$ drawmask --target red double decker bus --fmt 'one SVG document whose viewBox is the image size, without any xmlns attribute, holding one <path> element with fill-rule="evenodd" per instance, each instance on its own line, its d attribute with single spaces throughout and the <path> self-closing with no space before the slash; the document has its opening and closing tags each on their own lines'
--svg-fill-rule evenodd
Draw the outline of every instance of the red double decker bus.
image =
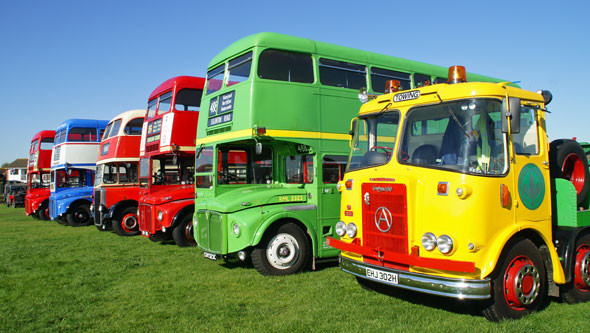
<svg viewBox="0 0 590 333">
<path fill-rule="evenodd" d="M 51 157 L 55 134 L 55 130 L 46 130 L 36 133 L 31 142 L 28 162 L 27 183 L 27 193 L 25 197 L 25 211 L 26 215 L 39 219 L 45 220 L 49 220 L 49 210 L 50 183 Z"/>
<path fill-rule="evenodd" d="M 121 236 L 130 236 L 139 234 L 139 227 L 137 213 L 140 194 L 139 189 L 138 175 L 139 153 L 145 110 L 130 110 L 114 117 L 106 127 L 101 143 L 97 161 L 93 197 L 93 207 L 94 223 L 99 230 L 113 230 Z"/>
<path fill-rule="evenodd" d="M 194 209 L 194 166 L 196 130 L 202 93 L 205 79 L 187 76 L 178 76 L 165 81 L 153 91 L 148 100 L 148 106 L 143 127 L 140 154 L 140 190 L 144 193 L 139 204 L 139 223 L 141 234 L 155 241 L 163 241 L 173 239 L 179 247 L 196 245 L 192 231 L 192 220 Z"/>
</svg>

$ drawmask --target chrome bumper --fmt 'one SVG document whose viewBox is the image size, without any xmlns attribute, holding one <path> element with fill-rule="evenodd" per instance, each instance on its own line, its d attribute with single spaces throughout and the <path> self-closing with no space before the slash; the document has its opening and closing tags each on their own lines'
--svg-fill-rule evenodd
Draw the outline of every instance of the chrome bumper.
<svg viewBox="0 0 590 333">
<path fill-rule="evenodd" d="M 491 288 L 491 284 L 489 279 L 480 280 L 464 279 L 448 278 L 405 271 L 383 267 L 356 261 L 340 256 L 339 259 L 341 269 L 346 272 L 362 278 L 397 287 L 435 295 L 463 299 L 471 299 L 478 300 L 490 298 Z M 366 272 L 366 268 L 370 268 L 387 272 L 398 274 L 398 284 L 395 284 L 367 277 Z"/>
</svg>

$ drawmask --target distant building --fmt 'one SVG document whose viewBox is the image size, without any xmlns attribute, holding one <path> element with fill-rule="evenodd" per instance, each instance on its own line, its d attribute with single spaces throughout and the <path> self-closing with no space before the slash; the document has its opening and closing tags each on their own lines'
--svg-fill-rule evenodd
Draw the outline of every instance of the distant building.
<svg viewBox="0 0 590 333">
<path fill-rule="evenodd" d="M 25 183 L 27 179 L 27 168 L 28 162 L 27 158 L 19 158 L 5 166 L 6 170 L 5 175 L 7 181 L 17 181 Z"/>
</svg>

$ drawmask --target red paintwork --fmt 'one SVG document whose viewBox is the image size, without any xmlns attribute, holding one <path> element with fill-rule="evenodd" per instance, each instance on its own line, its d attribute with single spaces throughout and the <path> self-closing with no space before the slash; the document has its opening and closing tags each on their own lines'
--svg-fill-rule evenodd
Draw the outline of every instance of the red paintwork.
<svg viewBox="0 0 590 333">
<path fill-rule="evenodd" d="M 169 228 L 174 217 L 184 207 L 194 204 L 194 184 L 189 185 L 182 185 L 158 186 L 166 188 L 151 194 L 143 197 L 140 204 L 140 230 L 151 235 L 161 230 L 162 227 Z M 163 211 L 163 217 L 162 221 L 157 220 L 158 211 Z M 151 216 L 150 220 L 145 218 Z M 150 212 L 145 212 L 147 210 Z"/>
<path fill-rule="evenodd" d="M 128 135 L 124 133 L 125 126 L 130 122 L 138 118 L 137 115 L 132 114 L 137 111 L 128 111 L 118 115 L 108 123 L 112 123 L 119 119 L 123 119 L 119 129 L 119 133 L 106 139 L 101 142 L 96 165 L 116 162 L 121 163 L 131 162 L 137 164 L 137 169 L 139 163 L 141 135 Z M 97 189 L 102 189 L 104 194 L 100 204 L 109 209 L 114 205 L 122 201 L 127 200 L 139 201 L 140 196 L 138 183 L 120 184 L 106 184 L 101 182 L 101 184 L 97 186 L 93 192 L 93 203 L 97 202 L 94 197 Z M 102 155 L 104 145 L 108 145 L 108 150 L 106 154 Z"/>
<path fill-rule="evenodd" d="M 184 88 L 198 89 L 203 90 L 205 83 L 205 78 L 186 76 L 178 76 L 165 81 L 156 88 L 149 96 L 148 103 L 154 99 L 169 92 L 173 92 L 171 104 L 172 110 L 163 114 L 157 114 L 149 119 L 147 112 L 145 122 L 149 124 L 155 120 L 162 119 L 165 114 L 174 113 L 171 135 L 170 146 L 160 147 L 160 141 L 146 142 L 142 158 L 152 158 L 165 155 L 171 156 L 174 149 L 178 157 L 189 156 L 194 160 L 197 123 L 199 112 L 195 111 L 182 111 L 176 110 L 176 93 Z M 147 189 L 140 189 L 142 195 L 139 205 L 140 214 L 139 219 L 139 226 L 142 236 L 148 237 L 161 230 L 162 226 L 169 228 L 176 214 L 183 208 L 194 204 L 194 185 L 153 185 L 150 176 Z M 162 211 L 164 216 L 161 222 L 157 220 L 158 211 Z"/>
<path fill-rule="evenodd" d="M 360 242 L 347 243 L 327 236 L 327 243 L 328 245 L 344 251 L 356 253 L 374 259 L 370 264 L 375 264 L 378 262 L 385 267 L 387 263 L 395 263 L 404 265 L 443 270 L 447 271 L 472 273 L 475 272 L 475 263 L 471 262 L 457 261 L 445 259 L 426 258 L 411 254 L 404 254 L 381 250 L 374 249 L 358 244 Z"/>
<path fill-rule="evenodd" d="M 51 148 L 42 150 L 40 148 L 42 139 L 55 138 L 55 130 L 44 130 L 35 134 L 31 141 L 31 148 L 29 152 L 29 158 L 27 174 L 27 193 L 25 197 L 25 213 L 28 216 L 35 212 L 44 201 L 49 199 L 50 193 L 50 188 L 40 188 L 32 189 L 31 186 L 32 174 L 39 174 L 39 177 L 50 172 L 51 166 L 51 156 L 52 150 Z M 32 146 L 34 141 L 38 141 L 36 148 Z M 34 158 L 36 153 L 38 153 L 36 164 Z"/>
</svg>

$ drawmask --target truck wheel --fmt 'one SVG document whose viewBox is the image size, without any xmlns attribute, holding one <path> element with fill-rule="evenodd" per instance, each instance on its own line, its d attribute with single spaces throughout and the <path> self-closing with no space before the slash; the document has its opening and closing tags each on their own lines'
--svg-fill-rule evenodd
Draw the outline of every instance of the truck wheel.
<svg viewBox="0 0 590 333">
<path fill-rule="evenodd" d="M 86 226 L 92 223 L 89 206 L 88 204 L 78 204 L 69 210 L 69 211 L 66 215 L 66 220 L 69 225 L 73 227 Z"/>
<path fill-rule="evenodd" d="M 128 207 L 122 211 L 118 219 L 113 219 L 112 223 L 112 227 L 115 232 L 120 236 L 132 236 L 140 234 L 139 227 L 139 219 L 137 215 L 137 208 L 133 207 Z"/>
<path fill-rule="evenodd" d="M 194 238 L 193 232 L 192 215 L 186 215 L 176 227 L 172 231 L 172 235 L 174 240 L 177 245 L 181 247 L 185 247 L 196 246 L 197 244 Z"/>
<path fill-rule="evenodd" d="M 533 242 L 527 239 L 523 239 L 514 244 L 506 253 L 502 255 L 497 267 L 492 276 L 492 298 L 489 305 L 483 309 L 483 313 L 486 318 L 491 321 L 500 321 L 506 319 L 518 319 L 540 308 L 544 301 L 547 293 L 547 284 L 545 268 L 540 254 Z"/>
<path fill-rule="evenodd" d="M 575 187 L 577 194 L 577 206 L 581 206 L 588 192 L 589 173 L 588 168 L 588 160 L 584 151 L 577 141 L 568 139 L 558 139 L 550 143 L 549 159 L 550 165 L 550 173 L 552 178 L 561 178 L 569 180 Z"/>
<path fill-rule="evenodd" d="M 300 227 L 293 223 L 287 223 L 280 226 L 275 230 L 268 232 L 262 240 L 254 249 L 251 256 L 254 267 L 263 275 L 287 275 L 299 272 L 304 268 L 308 261 L 310 247 L 308 239 Z"/>
<path fill-rule="evenodd" d="M 566 302 L 572 304 L 580 302 L 586 302 L 590 300 L 590 235 L 585 235 L 576 241 L 575 251 L 572 264 L 572 281 L 561 287 L 560 297 Z"/>
<path fill-rule="evenodd" d="M 41 220 L 50 220 L 49 213 L 48 203 L 45 201 L 40 205 L 38 210 L 37 211 L 37 217 Z"/>
</svg>

